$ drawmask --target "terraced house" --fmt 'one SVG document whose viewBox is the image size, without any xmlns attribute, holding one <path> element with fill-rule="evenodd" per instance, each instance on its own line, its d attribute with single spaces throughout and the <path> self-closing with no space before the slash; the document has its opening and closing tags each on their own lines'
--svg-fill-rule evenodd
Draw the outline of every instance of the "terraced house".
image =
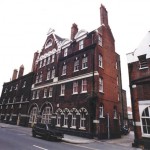
<svg viewBox="0 0 150 150">
<path fill-rule="evenodd" d="M 90 32 L 83 30 L 79 30 L 77 25 L 74 23 L 71 28 L 71 35 L 70 39 L 62 38 L 55 34 L 55 32 L 52 28 L 48 31 L 46 40 L 41 51 L 39 52 L 35 52 L 33 60 L 32 69 L 35 75 L 34 76 L 33 83 L 31 89 L 31 95 L 27 112 L 29 124 L 27 125 L 32 126 L 35 122 L 50 123 L 55 124 L 55 127 L 67 133 L 90 137 L 97 136 L 100 138 L 111 138 L 120 136 L 120 124 L 124 122 L 123 100 L 122 91 L 120 63 L 120 57 L 115 51 L 115 41 L 108 22 L 108 16 L 106 8 L 101 4 L 100 11 L 100 15 L 101 23 L 100 27 Z"/>
</svg>

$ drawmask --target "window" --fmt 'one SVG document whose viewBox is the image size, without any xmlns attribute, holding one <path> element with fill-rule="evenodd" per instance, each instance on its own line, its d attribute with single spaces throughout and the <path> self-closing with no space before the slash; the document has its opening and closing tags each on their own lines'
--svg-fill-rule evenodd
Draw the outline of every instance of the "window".
<svg viewBox="0 0 150 150">
<path fill-rule="evenodd" d="M 48 57 L 47 60 L 47 65 L 50 64 L 50 57 Z"/>
<path fill-rule="evenodd" d="M 57 114 L 57 126 L 60 126 L 61 122 L 61 113 L 59 111 Z"/>
<path fill-rule="evenodd" d="M 104 108 L 102 103 L 99 108 L 100 111 L 99 118 L 103 118 L 104 116 Z"/>
<path fill-rule="evenodd" d="M 64 114 L 64 127 L 67 127 L 68 125 L 68 113 L 66 111 Z"/>
<path fill-rule="evenodd" d="M 80 42 L 79 40 L 79 50 L 83 49 L 84 48 L 84 44 L 82 39 Z"/>
<path fill-rule="evenodd" d="M 150 106 L 146 108 L 145 108 L 143 112 L 142 113 L 141 119 L 142 121 L 142 130 L 143 134 L 147 135 L 148 137 L 150 134 Z"/>
<path fill-rule="evenodd" d="M 40 82 L 39 81 L 39 77 L 37 73 L 36 78 L 36 83 Z"/>
<path fill-rule="evenodd" d="M 146 54 L 143 55 L 139 56 L 138 55 L 139 61 L 139 65 L 140 65 L 139 69 L 144 69 L 148 68 L 148 62 L 147 64 Z"/>
<path fill-rule="evenodd" d="M 117 119 L 117 109 L 118 108 L 114 107 L 114 119 Z"/>
<path fill-rule="evenodd" d="M 75 81 L 73 83 L 73 94 L 77 94 L 78 92 L 78 83 L 79 82 Z"/>
<path fill-rule="evenodd" d="M 52 80 L 55 76 L 55 69 L 53 69 L 51 74 L 51 78 Z"/>
<path fill-rule="evenodd" d="M 99 34 L 98 36 L 98 43 L 101 47 L 102 45 L 102 38 Z"/>
<path fill-rule="evenodd" d="M 40 90 L 37 90 L 36 99 L 39 99 Z"/>
<path fill-rule="evenodd" d="M 83 128 L 84 130 L 85 126 L 85 122 L 86 118 L 85 117 L 85 113 L 83 112 L 81 112 L 80 117 L 80 128 Z"/>
<path fill-rule="evenodd" d="M 50 78 L 50 70 L 48 70 L 47 75 L 47 80 L 51 79 Z"/>
<path fill-rule="evenodd" d="M 87 67 L 87 57 L 84 57 L 82 60 L 82 69 L 88 68 Z"/>
<path fill-rule="evenodd" d="M 118 62 L 116 60 L 116 69 L 118 69 Z"/>
<path fill-rule="evenodd" d="M 84 79 L 82 81 L 82 92 L 87 92 L 87 81 L 88 80 Z"/>
<path fill-rule="evenodd" d="M 40 69 L 42 66 L 42 61 L 41 59 L 39 66 Z"/>
<path fill-rule="evenodd" d="M 45 88 L 44 91 L 44 98 L 48 97 L 47 96 L 47 88 Z"/>
<path fill-rule="evenodd" d="M 46 64 L 46 59 L 44 59 L 43 62 L 43 66 L 47 65 Z"/>
<path fill-rule="evenodd" d="M 103 92 L 103 79 L 101 78 L 99 78 L 99 92 Z"/>
<path fill-rule="evenodd" d="M 64 51 L 64 57 L 68 55 L 68 48 L 65 48 Z"/>
<path fill-rule="evenodd" d="M 120 96 L 118 92 L 118 101 L 120 101 Z"/>
<path fill-rule="evenodd" d="M 49 97 L 52 97 L 53 87 L 50 87 L 49 90 Z"/>
<path fill-rule="evenodd" d="M 42 72 L 39 77 L 39 82 L 42 82 Z"/>
<path fill-rule="evenodd" d="M 29 124 L 30 123 L 36 123 L 37 121 L 37 114 L 38 112 L 37 107 L 33 107 L 30 112 Z"/>
<path fill-rule="evenodd" d="M 62 75 L 66 75 L 66 65 L 63 65 L 62 71 Z"/>
<path fill-rule="evenodd" d="M 103 65 L 103 60 L 101 55 L 99 55 L 99 67 L 101 67 L 102 69 Z"/>
<path fill-rule="evenodd" d="M 76 113 L 74 111 L 72 115 L 72 120 L 71 125 L 72 127 L 76 127 Z"/>
<path fill-rule="evenodd" d="M 74 72 L 79 71 L 79 60 L 76 60 L 74 63 Z"/>
<path fill-rule="evenodd" d="M 55 54 L 51 55 L 51 63 L 55 62 L 54 61 L 55 55 L 53 55 Z"/>
<path fill-rule="evenodd" d="M 51 119 L 52 113 L 51 109 L 48 105 L 47 107 L 45 107 L 42 113 L 42 118 L 41 123 L 45 123 L 43 124 L 47 123 L 50 124 L 51 123 Z"/>
<path fill-rule="evenodd" d="M 117 75 L 117 85 L 119 85 L 119 80 Z"/>
<path fill-rule="evenodd" d="M 65 95 L 65 84 L 62 84 L 61 87 L 61 95 Z"/>
</svg>

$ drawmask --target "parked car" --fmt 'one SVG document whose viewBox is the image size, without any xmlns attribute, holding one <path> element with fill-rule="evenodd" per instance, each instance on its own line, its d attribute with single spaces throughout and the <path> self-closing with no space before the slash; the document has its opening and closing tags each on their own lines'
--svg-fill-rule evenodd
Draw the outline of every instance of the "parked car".
<svg viewBox="0 0 150 150">
<path fill-rule="evenodd" d="M 121 127 L 120 131 L 122 135 L 126 135 L 130 132 L 130 128 L 125 127 L 127 126 L 122 126 L 124 127 Z"/>
<path fill-rule="evenodd" d="M 55 127 L 50 124 L 48 124 L 38 123 L 34 125 L 32 129 L 32 136 L 35 137 L 36 137 L 36 135 L 42 136 L 43 137 L 47 139 L 47 140 L 51 138 L 60 139 L 62 139 L 64 136 L 65 135 L 61 132 L 55 129 Z"/>
</svg>

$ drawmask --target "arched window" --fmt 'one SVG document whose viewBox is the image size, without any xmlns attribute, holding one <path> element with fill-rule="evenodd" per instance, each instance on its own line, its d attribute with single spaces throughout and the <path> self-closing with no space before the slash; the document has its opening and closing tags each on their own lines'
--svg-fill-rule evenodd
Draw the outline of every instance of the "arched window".
<svg viewBox="0 0 150 150">
<path fill-rule="evenodd" d="M 79 114 L 78 110 L 75 108 L 74 108 L 70 111 L 72 115 L 71 126 L 71 128 L 76 128 L 76 127 L 77 114 Z"/>
<path fill-rule="evenodd" d="M 50 106 L 46 106 L 43 110 L 42 114 L 42 118 L 41 123 L 51 123 L 52 110 Z"/>
<path fill-rule="evenodd" d="M 63 127 L 68 127 L 68 115 L 70 112 L 68 108 L 66 108 L 63 110 L 64 116 L 64 122 Z"/>
<path fill-rule="evenodd" d="M 84 129 L 85 131 L 86 127 L 86 122 L 85 124 L 86 120 L 86 116 L 88 113 L 86 109 L 85 108 L 81 108 L 79 111 L 80 115 L 80 129 Z"/>
<path fill-rule="evenodd" d="M 114 106 L 114 119 L 117 119 L 117 108 L 118 107 Z"/>
<path fill-rule="evenodd" d="M 61 123 L 61 115 L 62 111 L 59 107 L 56 112 L 57 117 L 56 115 L 57 118 L 57 122 L 56 126 L 60 127 Z"/>
<path fill-rule="evenodd" d="M 141 121 L 142 119 L 142 129 L 144 134 L 150 134 L 150 106 L 146 108 L 145 108 L 142 114 Z"/>
<path fill-rule="evenodd" d="M 37 107 L 35 105 L 30 112 L 29 124 L 30 123 L 36 123 L 37 121 Z"/>
</svg>

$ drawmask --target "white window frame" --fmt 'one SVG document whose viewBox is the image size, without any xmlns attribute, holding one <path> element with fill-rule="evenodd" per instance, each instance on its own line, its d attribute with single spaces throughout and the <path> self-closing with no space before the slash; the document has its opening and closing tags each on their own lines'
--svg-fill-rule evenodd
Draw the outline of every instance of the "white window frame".
<svg viewBox="0 0 150 150">
<path fill-rule="evenodd" d="M 61 123 L 61 113 L 59 111 L 57 114 L 57 125 L 56 126 L 60 127 Z"/>
<path fill-rule="evenodd" d="M 117 108 L 114 108 L 114 119 L 117 119 Z"/>
<path fill-rule="evenodd" d="M 52 97 L 53 89 L 52 85 L 50 88 L 49 86 L 49 97 Z"/>
<path fill-rule="evenodd" d="M 51 74 L 51 78 L 52 80 L 55 76 L 55 69 L 53 69 Z"/>
<path fill-rule="evenodd" d="M 43 124 L 47 123 L 49 123 L 47 124 L 51 123 L 51 119 L 52 113 L 51 107 L 47 106 L 43 109 L 42 114 L 42 116 L 41 123 L 45 123 Z"/>
<path fill-rule="evenodd" d="M 43 66 L 47 65 L 46 64 L 46 57 L 43 61 Z"/>
<path fill-rule="evenodd" d="M 103 68 L 103 58 L 101 54 L 99 54 L 99 67 Z"/>
<path fill-rule="evenodd" d="M 62 70 L 62 75 L 66 75 L 66 70 L 67 66 L 65 65 L 63 65 Z"/>
<path fill-rule="evenodd" d="M 40 82 L 39 81 L 39 75 L 36 75 L 36 83 Z"/>
<path fill-rule="evenodd" d="M 61 84 L 61 96 L 64 96 L 65 94 L 65 84 Z"/>
<path fill-rule="evenodd" d="M 68 48 L 65 48 L 64 51 L 64 56 L 65 58 L 68 54 Z"/>
<path fill-rule="evenodd" d="M 47 98 L 47 88 L 44 89 L 44 94 L 43 98 Z"/>
<path fill-rule="evenodd" d="M 100 113 L 99 111 L 100 115 L 99 113 L 99 118 L 104 118 L 104 106 L 101 104 L 99 108 Z"/>
<path fill-rule="evenodd" d="M 53 63 L 55 58 L 55 55 L 53 53 L 51 56 L 51 63 Z"/>
<path fill-rule="evenodd" d="M 84 42 L 85 41 L 81 40 L 79 42 L 79 50 L 83 49 L 84 47 Z"/>
<path fill-rule="evenodd" d="M 72 128 L 76 128 L 76 118 L 77 120 L 76 116 L 76 112 L 73 112 L 72 114 L 71 127 Z"/>
<path fill-rule="evenodd" d="M 42 82 L 43 74 L 41 73 L 39 77 L 39 82 Z"/>
<path fill-rule="evenodd" d="M 86 93 L 87 91 L 87 79 L 83 79 L 82 82 L 82 93 Z"/>
<path fill-rule="evenodd" d="M 73 94 L 78 94 L 78 81 L 74 81 L 73 84 Z"/>
<path fill-rule="evenodd" d="M 102 45 L 102 36 L 100 35 L 98 35 L 98 43 L 101 47 Z"/>
<path fill-rule="evenodd" d="M 99 80 L 99 92 L 104 92 L 103 82 L 103 78 L 100 77 Z"/>
<path fill-rule="evenodd" d="M 48 57 L 47 60 L 47 65 L 50 64 L 50 57 Z"/>
<path fill-rule="evenodd" d="M 64 112 L 64 123 L 63 127 L 68 127 L 68 113 L 66 112 Z"/>
<path fill-rule="evenodd" d="M 36 93 L 36 99 L 39 99 L 40 90 L 37 90 Z"/>
<path fill-rule="evenodd" d="M 74 72 L 79 71 L 79 60 L 75 60 L 74 65 Z"/>
<path fill-rule="evenodd" d="M 84 69 L 88 68 L 88 59 L 89 58 L 85 57 L 83 58 L 82 59 L 82 69 Z"/>
<path fill-rule="evenodd" d="M 47 73 L 47 80 L 50 80 L 50 74 L 51 76 L 50 71 L 51 70 L 48 70 Z"/>
<path fill-rule="evenodd" d="M 38 111 L 37 107 L 33 107 L 30 113 L 29 123 L 37 123 L 37 115 Z"/>
<path fill-rule="evenodd" d="M 40 69 L 42 66 L 42 60 L 38 63 L 40 63 L 39 66 Z"/>
<path fill-rule="evenodd" d="M 86 122 L 85 114 L 86 113 L 82 112 L 80 114 L 80 129 L 85 129 L 85 120 Z"/>
</svg>

